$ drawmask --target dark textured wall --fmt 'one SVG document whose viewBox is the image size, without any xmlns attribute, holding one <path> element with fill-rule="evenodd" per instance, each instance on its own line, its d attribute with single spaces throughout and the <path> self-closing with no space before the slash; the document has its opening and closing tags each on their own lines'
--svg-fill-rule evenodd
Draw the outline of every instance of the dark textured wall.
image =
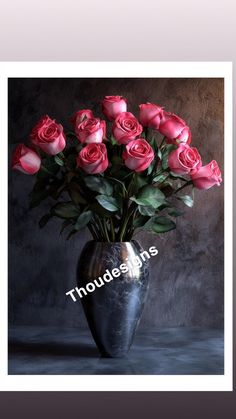
<svg viewBox="0 0 236 419">
<path fill-rule="evenodd" d="M 42 114 L 47 113 L 62 123 L 66 130 L 71 129 L 68 118 L 75 109 L 91 108 L 97 116 L 101 116 L 100 102 L 104 95 L 119 94 L 124 96 L 128 99 L 130 111 L 137 115 L 139 103 L 150 102 L 160 104 L 185 119 L 192 129 L 194 145 L 199 148 L 204 164 L 214 158 L 218 161 L 223 173 L 223 116 L 224 110 L 223 79 L 9 79 L 9 154 L 18 142 L 26 142 L 32 127 Z M 152 277 L 149 295 L 141 322 L 141 326 L 181 326 L 185 325 L 223 327 L 223 185 L 206 191 L 196 191 L 194 209 L 186 208 L 184 216 L 177 219 L 177 230 L 158 236 L 146 232 L 137 234 L 137 238 L 145 249 L 152 245 L 157 245 L 160 254 L 151 261 Z M 75 286 L 75 269 L 77 260 L 83 246 L 90 237 L 86 230 L 69 242 L 59 235 L 60 222 L 54 219 L 43 230 L 39 230 L 37 222 L 47 207 L 46 204 L 29 212 L 27 196 L 33 184 L 34 178 L 9 170 L 9 318 L 11 324 L 70 326 L 86 327 L 86 322 L 79 302 L 73 303 L 64 293 Z"/>
</svg>

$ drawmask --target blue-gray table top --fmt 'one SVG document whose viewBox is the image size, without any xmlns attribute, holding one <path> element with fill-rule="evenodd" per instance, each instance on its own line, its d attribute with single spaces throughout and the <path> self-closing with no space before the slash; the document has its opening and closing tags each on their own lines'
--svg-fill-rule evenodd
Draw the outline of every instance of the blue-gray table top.
<svg viewBox="0 0 236 419">
<path fill-rule="evenodd" d="M 224 374 L 224 335 L 223 330 L 180 327 L 176 328 L 157 328 L 137 331 L 133 344 L 127 357 L 122 359 L 102 358 L 99 353 L 89 331 L 72 328 L 66 329 L 35 327 L 20 327 L 9 328 L 9 355 L 8 374 L 15 374 L 97 374 L 147 374 L 170 375 L 215 375 Z"/>
</svg>

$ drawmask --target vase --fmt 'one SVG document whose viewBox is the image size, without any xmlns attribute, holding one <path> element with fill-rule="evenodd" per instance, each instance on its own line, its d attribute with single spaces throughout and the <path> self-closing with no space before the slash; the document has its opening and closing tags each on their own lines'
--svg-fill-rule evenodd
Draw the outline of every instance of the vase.
<svg viewBox="0 0 236 419">
<path fill-rule="evenodd" d="M 90 241 L 84 247 L 79 259 L 77 269 L 77 288 L 90 329 L 97 346 L 102 356 L 107 357 L 124 357 L 128 352 L 132 343 L 136 329 L 140 320 L 147 295 L 149 283 L 149 262 L 141 246 L 136 241 L 126 242 L 100 242 Z"/>
</svg>

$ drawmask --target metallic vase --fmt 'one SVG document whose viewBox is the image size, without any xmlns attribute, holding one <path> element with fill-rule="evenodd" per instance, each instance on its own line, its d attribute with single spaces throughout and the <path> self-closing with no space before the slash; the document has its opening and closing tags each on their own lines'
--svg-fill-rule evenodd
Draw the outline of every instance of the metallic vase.
<svg viewBox="0 0 236 419">
<path fill-rule="evenodd" d="M 100 242 L 90 241 L 85 246 L 79 259 L 77 270 L 77 280 L 78 288 L 86 317 L 94 339 L 102 355 L 108 357 L 122 357 L 127 354 L 132 343 L 134 335 L 140 319 L 147 295 L 149 280 L 149 265 L 148 261 L 145 257 L 141 258 L 140 255 L 143 251 L 142 247 L 135 241 L 127 242 Z"/>
</svg>

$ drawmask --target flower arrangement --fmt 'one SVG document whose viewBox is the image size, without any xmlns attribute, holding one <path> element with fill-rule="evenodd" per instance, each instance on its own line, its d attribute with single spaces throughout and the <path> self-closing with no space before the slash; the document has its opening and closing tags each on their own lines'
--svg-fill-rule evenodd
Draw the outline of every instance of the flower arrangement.
<svg viewBox="0 0 236 419">
<path fill-rule="evenodd" d="M 203 166 L 201 156 L 196 148 L 191 146 L 192 137 L 190 129 L 183 119 L 155 104 L 149 103 L 139 105 L 139 118 L 127 111 L 127 100 L 120 96 L 106 96 L 102 102 L 102 112 L 109 122 L 96 118 L 90 108 L 76 111 L 71 120 L 74 130 L 65 134 L 62 126 L 46 115 L 34 127 L 30 136 L 31 147 L 19 144 L 12 155 L 12 168 L 31 175 L 36 175 L 36 181 L 30 196 L 30 208 L 40 205 L 41 201 L 49 198 L 50 210 L 38 221 L 41 228 L 54 216 L 63 220 L 61 230 L 69 229 L 67 235 L 68 239 L 87 225 L 95 241 L 130 241 L 137 229 L 142 228 L 157 233 L 163 233 L 176 228 L 175 218 L 183 214 L 179 207 L 178 202 L 192 207 L 194 200 L 194 189 L 208 189 L 222 182 L 221 173 L 216 160 Z M 183 195 L 183 189 L 187 187 L 191 191 Z"/>
</svg>

